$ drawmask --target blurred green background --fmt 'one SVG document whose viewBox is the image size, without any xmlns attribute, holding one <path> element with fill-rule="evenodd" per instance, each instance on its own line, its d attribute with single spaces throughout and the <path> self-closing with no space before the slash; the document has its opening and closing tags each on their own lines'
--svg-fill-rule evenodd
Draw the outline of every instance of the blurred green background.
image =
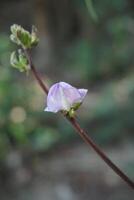
<svg viewBox="0 0 134 200">
<path fill-rule="evenodd" d="M 39 159 L 52 153 L 52 157 L 59 152 L 70 149 L 75 146 L 81 146 L 82 142 L 70 125 L 63 119 L 59 116 L 49 113 L 43 111 L 46 105 L 46 98 L 31 74 L 26 76 L 11 68 L 9 61 L 11 53 L 16 47 L 9 41 L 10 27 L 13 23 L 17 23 L 30 30 L 32 24 L 36 25 L 39 31 L 40 43 L 38 47 L 33 52 L 33 58 L 38 70 L 49 86 L 55 82 L 61 81 L 65 81 L 79 88 L 87 88 L 89 91 L 84 103 L 78 112 L 81 123 L 97 143 L 104 147 L 112 150 L 117 148 L 117 152 L 122 152 L 122 143 L 128 150 L 133 145 L 134 119 L 134 19 L 134 2 L 131 0 L 114 0 L 110 1 L 104 0 L 100 1 L 82 0 L 29 0 L 25 1 L 17 0 L 7 1 L 0 1 L 0 102 L 0 175 L 1 179 L 0 183 L 8 188 L 13 179 L 12 174 L 13 163 L 17 162 L 23 171 L 20 173 L 23 177 L 24 166 L 30 166 L 30 171 L 25 171 L 26 183 L 29 176 L 36 171 L 37 163 L 42 163 Z M 127 173 L 134 178 L 134 159 L 130 158 L 130 162 L 123 166 Z M 53 199 L 71 200 L 71 197 L 54 197 L 46 197 L 38 199 L 54 200 Z M 118 194 L 113 200 L 119 199 L 124 200 L 131 199 L 129 195 L 119 198 Z M 18 195 L 17 199 L 31 199 L 28 195 L 21 197 Z M 1 189 L 3 200 L 8 198 Z M 89 199 L 85 196 L 80 196 L 75 199 Z M 110 195 L 101 198 L 111 200 Z M 97 196 L 92 196 L 93 200 L 97 200 Z M 87 195 L 86 189 L 82 194 Z M 89 6 L 85 6 L 87 1 Z M 97 185 L 94 190 L 97 191 Z"/>
</svg>

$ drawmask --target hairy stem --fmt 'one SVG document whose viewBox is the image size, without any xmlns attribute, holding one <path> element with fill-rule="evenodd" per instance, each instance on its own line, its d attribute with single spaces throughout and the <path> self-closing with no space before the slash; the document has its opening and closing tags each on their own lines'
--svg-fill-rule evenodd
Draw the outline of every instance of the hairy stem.
<svg viewBox="0 0 134 200">
<path fill-rule="evenodd" d="M 67 119 L 72 125 L 84 141 L 87 145 L 92 147 L 96 153 L 100 156 L 107 165 L 118 175 L 133 189 L 134 189 L 134 182 L 118 168 L 106 155 L 92 140 L 85 131 L 81 128 L 79 124 L 76 120 L 75 118 L 70 118 L 66 116 Z M 32 62 L 30 53 L 29 52 L 29 51 L 24 49 L 24 51 L 27 57 L 32 71 L 36 79 L 43 90 L 47 95 L 49 90 L 47 87 L 43 82 L 40 77 L 40 76 L 36 70 Z"/>
</svg>

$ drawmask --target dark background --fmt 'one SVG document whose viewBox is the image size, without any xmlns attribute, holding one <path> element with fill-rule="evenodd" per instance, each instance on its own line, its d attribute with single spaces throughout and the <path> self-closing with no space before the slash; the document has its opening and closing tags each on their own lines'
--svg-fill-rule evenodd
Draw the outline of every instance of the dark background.
<svg viewBox="0 0 134 200">
<path fill-rule="evenodd" d="M 134 179 L 134 151 L 133 147 L 134 117 L 134 2 L 131 0 L 107 0 L 95 1 L 88 0 L 89 6 L 89 11 L 84 0 L 1 0 L 0 3 L 0 200 L 7 200 L 85 200 L 89 199 L 94 200 L 131 200 L 134 194 L 122 180 L 114 174 L 92 150 L 87 147 L 67 122 L 58 115 L 43 112 L 46 105 L 46 98 L 31 73 L 27 76 L 10 67 L 10 53 L 17 48 L 11 43 L 9 39 L 11 25 L 16 23 L 29 30 L 34 23 L 38 29 L 38 34 L 40 38 L 40 42 L 37 48 L 32 51 L 33 59 L 42 77 L 49 86 L 58 81 L 65 81 L 79 88 L 87 88 L 89 91 L 85 100 L 78 113 L 82 126 L 88 131 L 90 135 L 104 150 L 115 163 L 132 179 Z"/>
</svg>

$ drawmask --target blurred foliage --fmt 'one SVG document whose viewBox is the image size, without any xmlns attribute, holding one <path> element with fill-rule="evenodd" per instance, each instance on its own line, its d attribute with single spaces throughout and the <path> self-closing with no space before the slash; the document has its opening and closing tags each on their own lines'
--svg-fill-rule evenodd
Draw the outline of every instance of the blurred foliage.
<svg viewBox="0 0 134 200">
<path fill-rule="evenodd" d="M 89 12 L 93 20 L 96 22 L 98 21 L 98 17 L 95 10 L 93 5 L 92 0 L 85 0 L 86 5 Z"/>
<path fill-rule="evenodd" d="M 64 52 L 66 56 L 64 67 L 56 69 L 67 74 L 75 79 L 75 74 L 78 82 L 85 86 L 90 85 L 89 94 L 89 100 L 85 100 L 85 104 L 81 113 L 85 127 L 89 128 L 92 135 L 99 142 L 105 143 L 118 140 L 124 137 L 132 136 L 132 132 L 134 131 L 134 125 L 133 121 L 134 115 L 134 108 L 133 104 L 134 100 L 134 75 L 133 71 L 134 61 L 133 57 L 134 41 L 134 28 L 133 13 L 131 10 L 131 1 L 123 0 L 117 0 L 109 1 L 105 0 L 99 1 L 93 1 L 94 8 L 98 16 L 98 22 L 94 24 L 93 22 L 88 23 L 89 17 L 85 2 L 80 0 L 75 2 L 87 20 L 86 25 L 90 27 L 85 30 L 85 37 L 79 38 L 71 45 L 64 49 Z M 0 120 L 0 159 L 4 159 L 6 154 L 13 148 L 28 149 L 37 152 L 48 150 L 55 145 L 61 142 L 65 144 L 76 137 L 72 128 L 65 120 L 50 113 L 46 113 L 43 111 L 44 107 L 44 96 L 42 92 L 35 82 L 29 77 L 18 73 L 9 66 L 9 61 L 10 53 L 13 49 L 9 41 L 9 37 L 5 34 L 1 34 L 0 37 Z"/>
</svg>

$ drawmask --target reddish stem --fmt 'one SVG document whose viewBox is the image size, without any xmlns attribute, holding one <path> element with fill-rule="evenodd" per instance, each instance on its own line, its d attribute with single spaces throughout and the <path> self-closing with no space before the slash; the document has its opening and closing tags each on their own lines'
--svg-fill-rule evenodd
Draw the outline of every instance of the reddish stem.
<svg viewBox="0 0 134 200">
<path fill-rule="evenodd" d="M 105 162 L 106 163 L 107 163 L 109 167 L 113 169 L 113 171 L 121 177 L 128 185 L 134 189 L 134 182 L 129 179 L 114 163 L 106 156 L 104 152 L 102 152 L 102 151 L 92 140 L 85 131 L 81 128 L 79 124 L 76 120 L 75 118 L 73 118 L 69 119 L 69 120 L 78 133 L 85 142 L 86 143 L 92 147 L 96 152 Z"/>
<path fill-rule="evenodd" d="M 40 76 L 37 71 L 32 62 L 32 60 L 28 49 L 23 49 L 25 53 L 29 63 L 31 69 L 34 75 L 40 86 L 47 95 L 49 90 L 47 87 L 43 82 L 41 78 L 40 77 Z"/>
<path fill-rule="evenodd" d="M 117 167 L 106 155 L 92 140 L 85 131 L 81 128 L 79 124 L 76 120 L 75 118 L 70 118 L 66 116 L 66 117 L 68 120 L 76 130 L 81 137 L 84 141 L 84 142 L 88 144 L 88 146 L 91 146 L 95 151 L 104 161 L 111 169 L 113 169 L 114 172 L 118 175 L 133 189 L 134 189 L 134 182 Z M 40 76 L 36 70 L 32 62 L 31 57 L 29 53 L 29 51 L 24 49 L 24 51 L 27 57 L 32 71 L 39 84 L 45 93 L 48 94 L 48 89 L 41 79 Z"/>
<path fill-rule="evenodd" d="M 39 84 L 45 93 L 48 94 L 49 89 L 48 91 L 48 89 L 40 78 L 40 76 L 36 70 L 33 64 L 31 65 L 31 69 L 33 73 Z"/>
</svg>

